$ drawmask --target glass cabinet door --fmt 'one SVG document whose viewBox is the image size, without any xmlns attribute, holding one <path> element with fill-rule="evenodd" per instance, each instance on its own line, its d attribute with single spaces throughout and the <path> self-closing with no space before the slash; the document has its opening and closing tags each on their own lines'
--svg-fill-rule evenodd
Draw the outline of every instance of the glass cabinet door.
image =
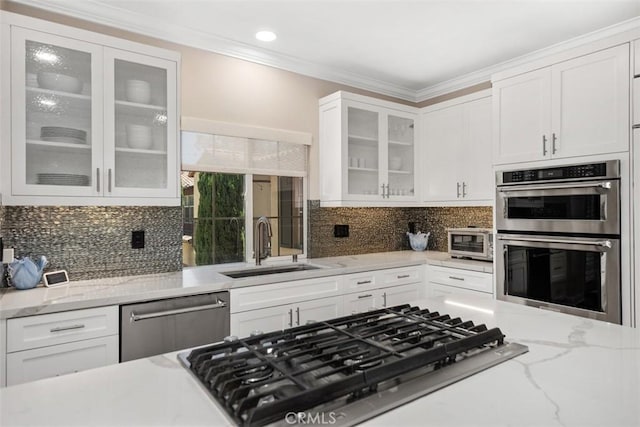
<svg viewBox="0 0 640 427">
<path fill-rule="evenodd" d="M 379 197 L 382 193 L 380 182 L 379 157 L 380 147 L 379 113 L 350 106 L 347 109 L 347 138 L 348 142 L 347 153 L 347 183 L 349 195 L 364 196 L 363 198 Z"/>
<path fill-rule="evenodd" d="M 406 197 L 415 197 L 415 177 L 414 164 L 416 157 L 414 141 L 414 119 L 409 117 L 402 117 L 395 115 L 389 114 L 387 119 L 388 129 L 388 162 L 387 166 L 388 180 L 388 186 L 387 193 L 389 198 Z"/>
<path fill-rule="evenodd" d="M 102 141 L 101 117 L 102 113 L 101 83 L 102 77 L 101 48 L 92 44 L 20 28 L 12 28 L 12 35 L 12 177 L 12 192 L 19 195 L 84 196 L 99 195 L 101 191 L 100 172 Z"/>
<path fill-rule="evenodd" d="M 158 58 L 107 48 L 105 52 L 105 143 L 106 195 L 126 197 L 175 197 L 177 174 L 170 172 L 176 170 L 177 159 L 176 90 L 176 63 Z"/>
</svg>

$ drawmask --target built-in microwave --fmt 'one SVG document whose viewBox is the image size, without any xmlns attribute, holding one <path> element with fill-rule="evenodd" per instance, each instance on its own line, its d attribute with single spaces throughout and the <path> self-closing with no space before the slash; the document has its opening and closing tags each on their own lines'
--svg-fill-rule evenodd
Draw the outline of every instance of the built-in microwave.
<svg viewBox="0 0 640 427">
<path fill-rule="evenodd" d="M 448 253 L 455 258 L 465 258 L 489 261 L 493 260 L 493 233 L 491 229 L 483 228 L 473 228 L 451 228 L 447 229 L 448 233 Z"/>
</svg>

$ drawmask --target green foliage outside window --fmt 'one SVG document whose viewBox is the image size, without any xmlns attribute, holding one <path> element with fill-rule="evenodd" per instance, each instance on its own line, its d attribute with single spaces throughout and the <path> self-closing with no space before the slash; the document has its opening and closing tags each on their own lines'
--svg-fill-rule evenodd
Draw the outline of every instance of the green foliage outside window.
<svg viewBox="0 0 640 427">
<path fill-rule="evenodd" d="M 218 173 L 198 173 L 197 186 L 199 193 L 199 199 L 197 217 L 195 224 L 194 247 L 196 254 L 195 265 L 203 265 L 234 262 L 240 262 L 244 260 L 244 202 L 243 198 L 244 188 L 244 176 Z"/>
</svg>

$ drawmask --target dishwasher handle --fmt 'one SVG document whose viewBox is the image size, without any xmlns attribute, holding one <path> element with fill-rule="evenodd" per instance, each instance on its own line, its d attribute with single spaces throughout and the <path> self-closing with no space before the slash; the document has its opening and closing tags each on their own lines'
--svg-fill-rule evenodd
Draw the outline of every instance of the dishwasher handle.
<svg viewBox="0 0 640 427">
<path fill-rule="evenodd" d="M 212 309 L 223 308 L 227 306 L 227 304 L 225 301 L 218 299 L 216 303 L 185 308 L 161 311 L 144 314 L 137 314 L 132 311 L 130 317 L 130 322 L 134 322 L 142 320 L 173 315 L 181 314 Z"/>
</svg>

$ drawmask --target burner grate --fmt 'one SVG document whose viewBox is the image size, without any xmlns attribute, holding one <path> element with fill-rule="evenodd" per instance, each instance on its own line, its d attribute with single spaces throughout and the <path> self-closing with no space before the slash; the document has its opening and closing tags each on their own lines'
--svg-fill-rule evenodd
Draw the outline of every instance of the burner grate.
<svg viewBox="0 0 640 427">
<path fill-rule="evenodd" d="M 308 410 L 320 404 L 338 399 L 355 399 L 377 390 L 379 385 L 415 370 L 428 367 L 434 370 L 481 352 L 504 344 L 504 336 L 498 328 L 489 329 L 485 326 L 407 305 L 401 305 L 250 337 L 227 343 L 216 344 L 191 351 L 186 359 L 190 369 L 233 419 L 241 426 L 259 426 L 282 420 L 287 413 Z"/>
</svg>

